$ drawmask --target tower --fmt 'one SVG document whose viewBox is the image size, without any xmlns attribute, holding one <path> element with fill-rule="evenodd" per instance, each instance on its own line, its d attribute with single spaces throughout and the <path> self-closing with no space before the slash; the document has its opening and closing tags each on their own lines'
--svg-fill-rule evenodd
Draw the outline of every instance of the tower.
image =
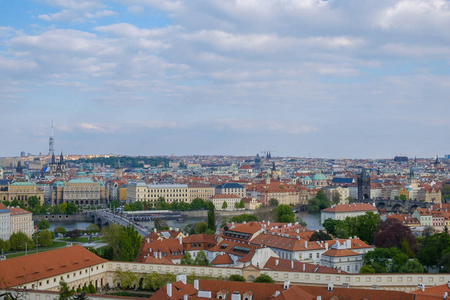
<svg viewBox="0 0 450 300">
<path fill-rule="evenodd" d="M 358 192 L 358 200 L 359 202 L 363 202 L 365 200 L 369 200 L 370 198 L 370 177 L 365 168 L 362 168 L 361 176 L 357 178 Z"/>
<path fill-rule="evenodd" d="M 53 122 L 52 120 L 51 135 L 49 138 L 49 155 L 53 153 L 54 153 L 54 144 L 53 129 Z"/>
</svg>

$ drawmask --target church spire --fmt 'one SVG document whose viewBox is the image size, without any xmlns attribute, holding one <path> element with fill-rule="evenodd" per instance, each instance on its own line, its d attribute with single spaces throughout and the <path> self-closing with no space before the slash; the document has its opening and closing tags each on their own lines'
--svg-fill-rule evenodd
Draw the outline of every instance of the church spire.
<svg viewBox="0 0 450 300">
<path fill-rule="evenodd" d="M 64 164 L 64 157 L 62 152 L 61 150 L 60 160 L 60 164 Z"/>
</svg>

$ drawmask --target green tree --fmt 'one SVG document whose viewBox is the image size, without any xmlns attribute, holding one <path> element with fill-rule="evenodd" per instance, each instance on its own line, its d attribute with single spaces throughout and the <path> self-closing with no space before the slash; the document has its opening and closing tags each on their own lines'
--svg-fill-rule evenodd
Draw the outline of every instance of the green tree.
<svg viewBox="0 0 450 300">
<path fill-rule="evenodd" d="M 19 232 L 12 233 L 9 240 L 10 244 L 10 248 L 15 251 L 20 250 L 30 249 L 34 248 L 34 244 L 32 240 L 24 233 L 19 231 Z"/>
<path fill-rule="evenodd" d="M 94 231 L 98 231 L 100 230 L 99 226 L 93 223 L 89 224 L 86 228 L 86 231 L 90 231 L 90 232 Z"/>
<path fill-rule="evenodd" d="M 50 224 L 49 221 L 48 221 L 44 219 L 40 220 L 42 221 L 39 221 L 38 225 L 38 229 L 41 230 L 47 229 L 50 228 Z"/>
<path fill-rule="evenodd" d="M 208 229 L 208 225 L 204 222 L 200 222 L 195 225 L 195 231 L 197 234 L 201 234 L 206 233 L 207 229 Z"/>
<path fill-rule="evenodd" d="M 292 209 L 289 205 L 282 205 L 284 204 L 280 205 L 276 208 L 276 222 L 289 223 L 294 223 L 295 221 L 295 214 Z"/>
<path fill-rule="evenodd" d="M 130 211 L 130 204 L 126 203 L 124 205 L 124 211 Z"/>
<path fill-rule="evenodd" d="M 322 231 L 315 231 L 311 236 L 309 240 L 312 241 L 317 241 L 332 240 L 332 237 L 326 233 Z"/>
<path fill-rule="evenodd" d="M 226 201 L 224 201 L 222 205 L 222 209 L 224 210 L 228 208 L 228 205 Z"/>
<path fill-rule="evenodd" d="M 214 204 L 210 201 L 207 202 L 208 212 L 207 219 L 208 229 L 210 229 L 214 231 L 216 230 L 215 217 L 215 208 Z"/>
<path fill-rule="evenodd" d="M 202 250 L 200 250 L 197 254 L 196 259 L 195 257 L 194 263 L 195 265 L 206 266 L 210 265 L 209 260 L 208 260 L 206 255 L 204 251 Z"/>
<path fill-rule="evenodd" d="M 90 283 L 88 287 L 90 295 L 91 294 L 95 294 L 97 292 L 96 289 L 92 283 Z"/>
<path fill-rule="evenodd" d="M 268 201 L 269 206 L 273 207 L 277 207 L 279 205 L 279 201 L 275 198 L 273 198 L 269 199 L 269 203 Z"/>
<path fill-rule="evenodd" d="M 169 204 L 166 202 L 164 197 L 159 197 L 156 202 L 155 205 L 156 210 L 168 210 L 169 208 Z"/>
<path fill-rule="evenodd" d="M 53 214 L 60 214 L 62 213 L 60 207 L 61 206 L 53 206 L 52 208 L 51 206 L 50 213 Z"/>
<path fill-rule="evenodd" d="M 41 246 L 46 247 L 50 246 L 52 243 L 52 234 L 49 230 L 45 229 L 36 235 L 40 238 L 37 238 L 37 241 Z"/>
<path fill-rule="evenodd" d="M 66 233 L 66 229 L 64 227 L 58 226 L 60 227 L 56 227 L 54 230 L 54 233 L 57 234 L 64 234 Z"/>
<path fill-rule="evenodd" d="M 347 198 L 348 203 L 350 204 L 354 203 L 354 201 L 353 197 L 349 196 Z"/>
<path fill-rule="evenodd" d="M 400 267 L 398 272 L 401 273 L 423 273 L 424 271 L 424 269 L 422 265 L 417 259 L 410 259 L 405 264 Z"/>
<path fill-rule="evenodd" d="M 78 207 L 73 203 L 71 202 L 67 204 L 66 213 L 67 214 L 71 215 L 77 213 L 78 211 Z"/>
<path fill-rule="evenodd" d="M 332 193 L 332 200 L 334 204 L 339 204 L 341 200 L 341 194 L 336 190 L 335 189 Z"/>
<path fill-rule="evenodd" d="M 206 202 L 202 199 L 197 197 L 197 198 L 194 199 L 191 204 L 191 208 L 192 210 L 196 210 L 207 209 L 208 208 Z"/>
<path fill-rule="evenodd" d="M 40 205 L 40 202 L 37 196 L 32 196 L 28 198 L 28 207 L 32 209 L 33 209 L 38 205 Z"/>
<path fill-rule="evenodd" d="M 327 208 L 331 205 L 330 204 L 322 190 L 319 190 L 316 195 L 315 198 L 309 200 L 308 203 L 308 211 L 312 212 L 319 211 L 323 209 Z"/>
<path fill-rule="evenodd" d="M 134 261 L 138 255 L 142 241 L 142 236 L 135 230 L 134 226 L 130 225 L 126 227 L 122 227 L 122 233 L 120 237 L 120 251 L 119 260 L 124 261 Z"/>
<path fill-rule="evenodd" d="M 407 199 L 406 195 L 405 194 L 401 194 L 400 196 L 399 194 L 399 200 L 406 201 Z"/>
<path fill-rule="evenodd" d="M 69 300 L 75 293 L 75 291 L 69 288 L 69 287 L 65 281 L 64 283 L 63 279 L 60 283 L 58 290 L 59 290 L 59 300 Z"/>
<path fill-rule="evenodd" d="M 234 216 L 231 218 L 230 218 L 229 222 L 242 223 L 245 221 L 245 222 L 258 221 L 258 219 L 255 215 L 245 214 L 239 214 L 241 215 Z"/>
<path fill-rule="evenodd" d="M 73 230 L 66 232 L 65 236 L 69 237 L 71 240 L 75 241 L 81 236 L 81 232 L 77 229 L 73 229 Z"/>
<path fill-rule="evenodd" d="M 237 274 L 233 274 L 228 277 L 228 281 L 246 282 L 246 279 L 241 275 Z"/>
<path fill-rule="evenodd" d="M 254 282 L 257 283 L 272 283 L 276 282 L 268 275 L 266 274 L 263 274 L 259 275 L 259 276 L 255 278 Z"/>
<path fill-rule="evenodd" d="M 192 257 L 189 252 L 186 251 L 184 255 L 182 256 L 180 264 L 185 265 L 193 265 L 194 263 Z"/>
<path fill-rule="evenodd" d="M 123 288 L 127 289 L 137 285 L 137 277 L 131 270 L 123 271 L 119 268 L 115 271 L 113 282 L 114 280 L 114 284 L 120 284 L 120 287 Z"/>
<path fill-rule="evenodd" d="M 167 229 L 169 228 L 167 223 L 164 219 L 160 218 L 155 218 L 154 221 L 155 228 L 158 230 L 162 230 Z"/>
<path fill-rule="evenodd" d="M 15 197 L 11 203 L 11 207 L 17 207 L 21 204 L 19 202 Z"/>
<path fill-rule="evenodd" d="M 5 253 L 9 251 L 11 247 L 10 246 L 10 241 L 8 240 L 4 240 L 0 239 L 0 254 L 1 254 Z"/>
<path fill-rule="evenodd" d="M 64 202 L 59 206 L 60 212 L 60 213 L 64 213 L 62 214 L 66 213 L 66 209 L 68 204 L 65 202 Z"/>
<path fill-rule="evenodd" d="M 245 208 L 245 204 L 242 199 L 237 203 L 239 203 L 238 208 L 242 209 Z"/>
<path fill-rule="evenodd" d="M 337 225 L 342 223 L 342 221 L 340 220 L 336 220 L 329 218 L 325 220 L 322 225 L 326 230 L 328 234 L 335 236 L 336 236 L 336 229 Z"/>
<path fill-rule="evenodd" d="M 437 266 L 439 270 L 442 268 L 441 261 L 441 257 L 442 257 L 450 252 L 450 235 L 445 232 L 437 233 L 430 236 L 424 239 L 422 246 L 418 254 L 419 261 L 424 265 L 429 267 L 433 266 Z"/>
<path fill-rule="evenodd" d="M 375 273 L 375 270 L 371 267 L 367 265 L 363 265 L 361 268 L 359 273 Z"/>
</svg>

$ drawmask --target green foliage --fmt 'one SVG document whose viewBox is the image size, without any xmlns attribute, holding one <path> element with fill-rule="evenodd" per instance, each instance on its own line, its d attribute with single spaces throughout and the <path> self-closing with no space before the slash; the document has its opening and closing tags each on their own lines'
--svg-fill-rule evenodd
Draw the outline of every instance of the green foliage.
<svg viewBox="0 0 450 300">
<path fill-rule="evenodd" d="M 207 209 L 208 207 L 206 203 L 203 199 L 196 197 L 191 203 L 191 208 L 192 210 L 196 210 Z"/>
<path fill-rule="evenodd" d="M 222 205 L 222 209 L 224 210 L 228 208 L 228 205 L 226 201 L 224 201 Z"/>
<path fill-rule="evenodd" d="M 336 220 L 329 218 L 325 220 L 322 225 L 326 230 L 328 234 L 335 236 L 336 236 L 336 230 L 338 225 L 342 223 L 342 221 L 340 220 Z"/>
<path fill-rule="evenodd" d="M 375 273 L 375 270 L 371 267 L 367 265 L 363 265 L 361 268 L 359 273 Z"/>
<path fill-rule="evenodd" d="M 9 251 L 11 247 L 10 246 L 10 241 L 8 240 L 5 241 L 5 240 L 0 239 L 0 254 L 1 254 L 5 253 Z"/>
<path fill-rule="evenodd" d="M 8 207 L 11 206 L 11 202 L 7 200 L 1 202 L 3 203 L 3 204 Z"/>
<path fill-rule="evenodd" d="M 60 283 L 58 290 L 59 290 L 59 300 L 68 300 L 74 295 L 75 291 L 70 289 L 66 282 L 64 282 L 63 279 Z"/>
<path fill-rule="evenodd" d="M 127 203 L 125 203 L 124 206 L 124 210 L 126 211 L 130 211 L 130 205 Z"/>
<path fill-rule="evenodd" d="M 88 287 L 90 295 L 91 294 L 95 294 L 97 292 L 96 289 L 92 283 L 90 283 Z"/>
<path fill-rule="evenodd" d="M 99 226 L 93 223 L 92 223 L 88 225 L 86 229 L 86 231 L 98 231 L 100 230 Z"/>
<path fill-rule="evenodd" d="M 66 229 L 64 227 L 58 226 L 60 227 L 56 227 L 54 230 L 55 235 L 56 233 L 60 234 L 64 234 L 66 233 Z"/>
<path fill-rule="evenodd" d="M 169 228 L 167 223 L 164 219 L 160 218 L 155 218 L 154 221 L 155 228 L 158 230 L 164 230 Z"/>
<path fill-rule="evenodd" d="M 28 207 L 32 209 L 33 209 L 38 205 L 40 205 L 40 202 L 37 196 L 32 196 L 28 198 Z"/>
<path fill-rule="evenodd" d="M 269 203 L 268 201 L 269 206 L 273 207 L 277 207 L 279 205 L 279 201 L 275 198 L 273 198 L 269 199 Z"/>
<path fill-rule="evenodd" d="M 214 204 L 210 201 L 207 201 L 207 205 L 208 211 L 207 219 L 208 229 L 210 229 L 214 231 L 216 230 L 215 217 L 215 208 Z"/>
<path fill-rule="evenodd" d="M 246 282 L 246 279 L 241 275 L 237 274 L 233 274 L 229 276 L 228 281 Z"/>
<path fill-rule="evenodd" d="M 169 204 L 166 202 L 164 197 L 159 197 L 155 203 L 155 209 L 158 210 L 168 210 L 169 208 Z"/>
<path fill-rule="evenodd" d="M 37 234 L 38 238 L 36 239 L 40 246 L 47 247 L 51 245 L 52 243 L 52 237 L 53 239 L 52 233 L 48 230 L 46 229 Z"/>
<path fill-rule="evenodd" d="M 209 260 L 208 260 L 206 255 L 204 251 L 202 250 L 200 250 L 197 254 L 196 259 L 195 257 L 194 263 L 195 265 L 206 266 L 210 265 Z"/>
<path fill-rule="evenodd" d="M 194 263 L 193 259 L 192 258 L 192 257 L 189 252 L 186 251 L 184 255 L 182 256 L 180 264 L 185 265 L 193 265 Z"/>
<path fill-rule="evenodd" d="M 81 236 L 81 232 L 77 229 L 76 229 L 66 232 L 65 236 L 69 237 L 71 240 L 75 241 Z"/>
<path fill-rule="evenodd" d="M 18 201 L 15 197 L 11 203 L 11 206 L 14 207 L 16 207 L 20 205 L 19 201 Z"/>
<path fill-rule="evenodd" d="M 294 223 L 295 221 L 295 214 L 292 209 L 289 205 L 279 205 L 276 209 L 276 222 L 289 223 Z"/>
<path fill-rule="evenodd" d="M 54 206 L 50 208 L 50 213 L 53 214 L 60 214 L 62 213 L 61 210 L 60 206 Z"/>
<path fill-rule="evenodd" d="M 135 230 L 134 226 L 130 225 L 126 227 L 121 227 L 122 233 L 120 236 L 120 250 L 119 261 L 134 261 L 138 255 L 142 241 L 142 236 Z"/>
<path fill-rule="evenodd" d="M 317 241 L 332 240 L 332 237 L 326 233 L 322 231 L 317 231 L 313 233 L 310 238 L 310 241 Z"/>
<path fill-rule="evenodd" d="M 329 207 L 331 205 L 330 204 L 322 190 L 319 190 L 316 195 L 315 198 L 309 200 L 308 203 L 308 211 L 312 212 L 316 212 Z"/>
<path fill-rule="evenodd" d="M 24 251 L 27 246 L 27 249 L 31 249 L 34 248 L 34 242 L 24 233 L 20 231 L 12 234 L 11 235 L 9 239 L 10 245 L 11 250 L 15 251 L 20 250 Z"/>
<path fill-rule="evenodd" d="M 245 221 L 245 222 L 258 221 L 258 218 L 254 215 L 246 214 L 242 214 L 240 215 L 234 216 L 231 218 L 230 218 L 229 222 L 242 223 Z"/>
<path fill-rule="evenodd" d="M 67 204 L 68 203 L 64 202 L 59 206 L 60 212 L 60 213 L 64 213 L 62 214 L 66 213 L 67 205 Z"/>
<path fill-rule="evenodd" d="M 182 201 L 174 201 L 169 205 L 169 209 L 173 211 L 186 211 L 191 210 L 191 205 L 189 203 Z"/>
<path fill-rule="evenodd" d="M 204 222 L 200 222 L 195 225 L 195 233 L 200 234 L 206 233 L 207 229 L 208 229 L 208 225 Z"/>
<path fill-rule="evenodd" d="M 390 248 L 377 248 L 374 250 L 369 252 L 364 255 L 364 266 L 367 266 L 371 268 L 377 273 L 423 273 L 423 267 L 417 259 L 409 259 L 407 255 L 403 253 L 396 247 Z"/>
<path fill-rule="evenodd" d="M 142 282 L 142 288 L 149 290 L 157 291 L 168 283 L 171 283 L 176 281 L 176 277 L 174 274 L 170 273 L 160 274 L 154 271 L 155 272 L 150 273 L 146 273 L 142 274 L 141 278 Z"/>
<path fill-rule="evenodd" d="M 450 253 L 450 235 L 445 232 L 437 233 L 429 236 L 424 239 L 418 254 L 419 261 L 426 266 L 437 266 L 441 270 L 444 265 L 442 264 L 446 260 L 441 260 L 444 256 Z"/>
<path fill-rule="evenodd" d="M 131 288 L 137 285 L 137 277 L 131 270 L 123 271 L 119 268 L 115 271 L 113 282 L 114 280 L 114 284 L 120 284 L 120 287 L 126 289 Z"/>
<path fill-rule="evenodd" d="M 41 230 L 47 229 L 50 228 L 50 224 L 49 221 L 48 221 L 44 219 L 42 219 L 38 224 L 38 229 Z"/>
<path fill-rule="evenodd" d="M 78 211 L 78 207 L 73 203 L 68 203 L 67 206 L 66 210 L 66 214 L 72 215 L 73 214 L 77 213 Z"/>
<path fill-rule="evenodd" d="M 399 200 L 406 201 L 407 199 L 406 195 L 405 194 L 401 194 L 400 196 L 399 194 Z"/>
<path fill-rule="evenodd" d="M 266 274 L 263 274 L 259 275 L 259 276 L 255 278 L 254 282 L 257 283 L 272 283 L 276 282 L 268 275 Z"/>
<path fill-rule="evenodd" d="M 380 223 L 380 219 L 379 215 L 372 212 L 368 212 L 365 214 L 360 216 L 354 217 L 348 217 L 344 220 L 334 220 L 328 219 L 324 221 L 323 226 L 327 231 L 330 234 L 339 238 L 347 239 L 347 238 L 355 236 L 359 237 L 360 239 L 369 244 L 373 243 L 374 238 L 374 234 L 377 230 Z"/>
<path fill-rule="evenodd" d="M 340 193 L 336 190 L 335 189 L 332 193 L 332 202 L 335 204 L 339 204 L 341 200 L 341 196 Z"/>
</svg>

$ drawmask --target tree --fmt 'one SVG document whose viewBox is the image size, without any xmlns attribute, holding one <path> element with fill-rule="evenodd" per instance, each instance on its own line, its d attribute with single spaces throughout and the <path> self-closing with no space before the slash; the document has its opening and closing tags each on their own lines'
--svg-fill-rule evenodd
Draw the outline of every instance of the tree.
<svg viewBox="0 0 450 300">
<path fill-rule="evenodd" d="M 338 204 L 340 203 L 341 199 L 341 194 L 336 190 L 335 189 L 332 193 L 332 199 L 333 203 L 337 205 Z"/>
<path fill-rule="evenodd" d="M 427 238 L 425 238 L 423 242 L 422 247 L 419 251 L 418 256 L 420 262 L 424 265 L 429 267 L 432 266 L 437 266 L 440 271 L 442 267 L 441 262 L 442 264 L 441 257 L 442 257 L 450 252 L 450 235 L 445 232 L 437 233 L 432 235 Z"/>
<path fill-rule="evenodd" d="M 315 198 L 309 200 L 308 203 L 308 211 L 312 212 L 317 211 L 319 211 L 326 208 L 330 206 L 330 204 L 322 190 L 319 190 L 316 195 Z"/>
<path fill-rule="evenodd" d="M 60 214 L 62 213 L 60 207 L 61 206 L 53 206 L 52 208 L 51 206 L 50 213 L 53 214 Z"/>
<path fill-rule="evenodd" d="M 75 230 L 68 231 L 65 236 L 69 237 L 71 240 L 76 241 L 81 235 L 80 231 L 77 229 L 73 229 Z"/>
<path fill-rule="evenodd" d="M 208 225 L 204 222 L 200 222 L 195 225 L 195 232 L 198 234 L 202 234 L 206 232 L 208 228 Z"/>
<path fill-rule="evenodd" d="M 210 201 L 207 202 L 208 212 L 208 216 L 207 214 L 208 220 L 207 218 L 208 229 L 210 229 L 214 231 L 216 230 L 215 217 L 215 208 L 214 204 Z"/>
<path fill-rule="evenodd" d="M 0 255 L 2 255 L 4 253 L 9 251 L 11 247 L 10 246 L 10 241 L 8 240 L 4 240 L 0 239 Z"/>
<path fill-rule="evenodd" d="M 86 231 L 98 231 L 100 230 L 99 226 L 93 223 L 89 224 L 86 228 Z"/>
<path fill-rule="evenodd" d="M 354 201 L 353 197 L 349 196 L 347 198 L 348 203 L 350 204 L 354 203 Z"/>
<path fill-rule="evenodd" d="M 312 241 L 317 241 L 332 240 L 332 237 L 326 233 L 322 231 L 315 231 L 311 236 L 309 240 Z"/>
<path fill-rule="evenodd" d="M 68 203 L 64 202 L 59 206 L 60 212 L 60 213 L 64 213 L 62 214 L 66 213 L 67 204 Z"/>
<path fill-rule="evenodd" d="M 246 282 L 246 279 L 241 275 L 237 274 L 233 274 L 229 276 L 228 281 Z"/>
<path fill-rule="evenodd" d="M 13 207 L 17 207 L 21 204 L 19 202 L 15 197 L 11 203 L 11 206 Z"/>
<path fill-rule="evenodd" d="M 137 278 L 136 276 L 131 270 L 123 271 L 119 268 L 115 271 L 114 275 L 114 279 L 113 280 L 115 284 L 120 284 L 121 287 L 126 289 L 135 286 L 137 282 Z"/>
<path fill-rule="evenodd" d="M 222 205 L 222 209 L 224 210 L 228 208 L 228 205 L 226 201 L 224 201 Z"/>
<path fill-rule="evenodd" d="M 37 234 L 38 237 L 37 242 L 42 246 L 47 247 L 51 245 L 52 243 L 52 233 L 48 230 L 46 229 Z"/>
<path fill-rule="evenodd" d="M 200 250 L 197 254 L 196 259 L 195 257 L 194 263 L 195 265 L 206 266 L 210 265 L 209 260 L 208 260 L 206 255 L 204 251 L 202 250 Z"/>
<path fill-rule="evenodd" d="M 367 265 L 363 265 L 361 268 L 359 273 L 375 273 L 375 270 L 371 267 Z"/>
<path fill-rule="evenodd" d="M 155 205 L 156 210 L 168 210 L 169 208 L 169 204 L 166 203 L 168 202 L 166 202 L 164 197 L 159 197 L 156 202 Z"/>
<path fill-rule="evenodd" d="M 289 223 L 294 223 L 295 221 L 295 214 L 292 209 L 289 205 L 282 205 L 284 204 L 280 205 L 276 208 L 276 222 Z"/>
<path fill-rule="evenodd" d="M 34 242 L 24 233 L 19 231 L 12 234 L 11 235 L 9 239 L 10 244 L 10 248 L 15 251 L 20 250 L 30 249 L 34 248 Z"/>
<path fill-rule="evenodd" d="M 326 230 L 328 234 L 335 236 L 336 236 L 336 227 L 343 222 L 340 220 L 336 220 L 329 218 L 325 220 L 322 225 Z"/>
<path fill-rule="evenodd" d="M 66 213 L 67 214 L 71 215 L 77 213 L 78 211 L 78 207 L 73 203 L 71 202 L 67 204 Z"/>
<path fill-rule="evenodd" d="M 49 221 L 48 221 L 44 219 L 40 220 L 42 221 L 39 221 L 38 225 L 38 229 L 41 230 L 47 229 L 50 228 L 50 224 Z"/>
<path fill-rule="evenodd" d="M 424 269 L 422 265 L 417 259 L 410 259 L 406 264 L 402 265 L 399 270 L 398 272 L 401 273 L 423 273 L 424 271 Z"/>
<path fill-rule="evenodd" d="M 185 265 L 193 265 L 194 263 L 192 257 L 189 252 L 186 251 L 184 255 L 182 256 L 180 264 Z"/>
<path fill-rule="evenodd" d="M 194 199 L 193 200 L 191 203 L 191 208 L 192 210 L 196 210 L 207 209 L 207 206 L 205 201 L 201 198 L 198 198 L 198 197 Z"/>
<path fill-rule="evenodd" d="M 229 222 L 242 223 L 245 221 L 245 222 L 258 221 L 258 218 L 254 215 L 246 214 L 242 214 L 240 215 L 234 216 L 231 218 L 230 218 Z"/>
<path fill-rule="evenodd" d="M 28 198 L 28 204 L 29 208 L 33 209 L 38 205 L 40 205 L 40 202 L 37 196 L 32 196 Z"/>
<path fill-rule="evenodd" d="M 413 270 L 418 270 L 419 268 L 415 262 L 407 265 L 409 259 L 407 255 L 403 253 L 396 247 L 390 248 L 376 248 L 375 250 L 367 252 L 364 256 L 364 264 L 374 269 L 375 273 L 396 273 Z"/>
<path fill-rule="evenodd" d="M 403 248 L 405 252 L 409 250 L 416 254 L 418 248 L 417 241 L 410 228 L 411 227 L 406 226 L 399 220 L 392 218 L 388 218 L 379 224 L 378 231 L 374 236 L 374 243 L 376 247 L 388 248 L 395 247 L 399 248 L 399 249 Z M 411 253 L 405 253 L 411 258 L 414 258 L 414 253 L 411 257 Z M 403 241 L 406 241 L 408 246 L 402 245 Z"/>
<path fill-rule="evenodd" d="M 69 287 L 66 282 L 65 283 L 62 279 L 60 282 L 60 285 L 58 289 L 59 291 L 59 300 L 69 300 L 75 293 L 75 291 L 69 288 Z"/>
<path fill-rule="evenodd" d="M 277 207 L 279 205 L 279 201 L 275 198 L 271 198 L 270 200 L 269 198 L 269 206 L 273 207 Z"/>
<path fill-rule="evenodd" d="M 97 292 L 96 289 L 92 283 L 90 283 L 88 287 L 90 295 L 91 294 L 95 294 Z"/>
<path fill-rule="evenodd" d="M 124 205 L 124 211 L 130 211 L 130 204 L 126 203 Z"/>
<path fill-rule="evenodd" d="M 142 241 L 142 236 L 135 230 L 134 226 L 130 225 L 126 227 L 122 227 L 122 233 L 120 236 L 120 251 L 119 260 L 124 261 L 134 261 L 138 255 Z"/>
<path fill-rule="evenodd" d="M 238 208 L 242 208 L 241 209 L 245 208 L 245 204 L 242 199 L 237 203 L 239 203 Z"/>
<path fill-rule="evenodd" d="M 160 218 L 155 218 L 154 221 L 155 228 L 158 230 L 168 229 L 168 225 L 166 221 L 164 219 Z"/>
<path fill-rule="evenodd" d="M 255 278 L 254 282 L 257 283 L 272 283 L 276 282 L 268 275 L 266 274 L 263 274 L 259 275 L 259 276 Z"/>
<path fill-rule="evenodd" d="M 380 216 L 372 212 L 367 212 L 366 214 L 356 217 L 354 230 L 354 234 L 351 234 L 351 236 L 357 236 L 366 243 L 371 244 L 373 243 L 374 235 L 378 228 L 380 221 Z M 349 227 L 350 230 L 353 227 Z"/>
<path fill-rule="evenodd" d="M 407 199 L 406 195 L 405 194 L 401 194 L 400 196 L 399 194 L 399 200 L 406 201 Z"/>
<path fill-rule="evenodd" d="M 57 234 L 64 234 L 66 233 L 66 229 L 64 227 L 58 226 L 60 227 L 56 227 L 54 230 L 54 233 Z"/>
</svg>

